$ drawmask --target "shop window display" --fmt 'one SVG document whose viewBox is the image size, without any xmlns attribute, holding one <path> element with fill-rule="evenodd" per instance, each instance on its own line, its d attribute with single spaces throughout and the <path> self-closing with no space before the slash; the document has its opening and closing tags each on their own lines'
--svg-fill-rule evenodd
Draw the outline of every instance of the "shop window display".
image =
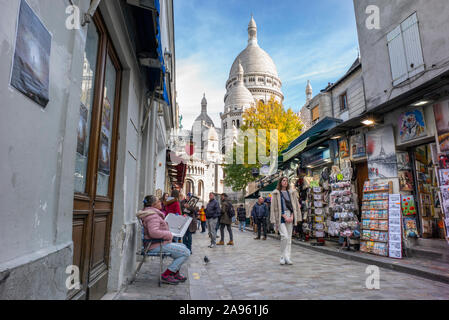
<svg viewBox="0 0 449 320">
<path fill-rule="evenodd" d="M 422 229 L 422 237 L 427 238 L 444 238 L 444 229 L 440 228 L 443 217 L 441 210 L 441 202 L 438 195 L 438 179 L 441 185 L 447 182 L 445 170 L 438 170 L 439 159 L 431 151 L 436 148 L 435 143 L 421 146 L 415 148 L 414 151 L 416 179 L 417 184 L 415 190 L 416 198 L 412 199 L 418 207 Z M 409 218 L 406 225 L 413 227 L 413 222 Z M 414 232 L 406 232 L 410 237 Z M 407 217 L 411 218 L 409 213 Z"/>
</svg>

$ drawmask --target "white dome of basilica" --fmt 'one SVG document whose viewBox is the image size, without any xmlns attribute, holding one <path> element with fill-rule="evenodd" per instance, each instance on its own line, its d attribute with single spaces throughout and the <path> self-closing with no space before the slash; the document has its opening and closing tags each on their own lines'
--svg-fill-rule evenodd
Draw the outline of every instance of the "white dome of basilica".
<svg viewBox="0 0 449 320">
<path fill-rule="evenodd" d="M 246 73 L 257 73 L 268 74 L 275 77 L 278 77 L 277 69 L 271 57 L 262 49 L 257 45 L 250 45 L 238 55 L 232 66 L 230 73 L 230 79 L 238 73 L 238 65 L 240 60 L 243 67 Z"/>
<path fill-rule="evenodd" d="M 237 78 L 239 71 L 239 63 L 243 67 L 244 71 L 243 81 L 244 85 L 251 93 L 256 100 L 262 100 L 266 103 L 273 95 L 278 102 L 282 102 L 284 98 L 283 94 L 281 90 L 282 84 L 275 64 L 269 54 L 262 49 L 258 44 L 257 35 L 257 24 L 252 16 L 248 28 L 248 45 L 237 57 L 233 63 L 229 74 L 229 78 L 226 84 L 227 93 L 225 99 L 226 102 L 231 92 L 238 84 Z"/>
</svg>

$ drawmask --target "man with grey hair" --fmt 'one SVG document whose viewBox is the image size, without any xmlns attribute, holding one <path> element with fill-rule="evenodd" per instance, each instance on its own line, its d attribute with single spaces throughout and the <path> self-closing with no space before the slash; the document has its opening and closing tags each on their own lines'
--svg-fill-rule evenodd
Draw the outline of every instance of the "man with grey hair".
<svg viewBox="0 0 449 320">
<path fill-rule="evenodd" d="M 209 248 L 214 248 L 216 245 L 216 226 L 221 213 L 220 207 L 218 202 L 215 198 L 215 194 L 211 192 L 209 195 L 210 202 L 207 205 L 206 210 L 207 228 L 209 232 L 209 236 L 211 240 L 211 244 L 210 244 Z"/>
<path fill-rule="evenodd" d="M 254 221 L 257 225 L 257 232 L 258 234 L 255 240 L 260 240 L 261 238 L 261 229 L 263 228 L 264 237 L 263 240 L 267 240 L 267 225 L 268 209 L 265 203 L 264 204 L 264 199 L 263 197 L 259 197 L 258 201 L 254 206 L 252 210 L 252 216 L 254 217 Z"/>
</svg>

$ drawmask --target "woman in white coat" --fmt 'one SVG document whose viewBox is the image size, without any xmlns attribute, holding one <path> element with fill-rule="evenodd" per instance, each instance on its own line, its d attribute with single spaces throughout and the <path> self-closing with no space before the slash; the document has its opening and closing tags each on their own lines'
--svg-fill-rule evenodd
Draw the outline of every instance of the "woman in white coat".
<svg viewBox="0 0 449 320">
<path fill-rule="evenodd" d="M 291 255 L 291 246 L 293 226 L 299 222 L 302 222 L 302 217 L 299 200 L 299 195 L 295 189 L 291 189 L 288 177 L 282 177 L 279 181 L 277 188 L 272 194 L 271 212 L 270 216 L 271 223 L 275 225 L 276 232 L 281 234 L 281 255 L 280 264 L 283 265 L 287 264 L 292 266 Z"/>
</svg>

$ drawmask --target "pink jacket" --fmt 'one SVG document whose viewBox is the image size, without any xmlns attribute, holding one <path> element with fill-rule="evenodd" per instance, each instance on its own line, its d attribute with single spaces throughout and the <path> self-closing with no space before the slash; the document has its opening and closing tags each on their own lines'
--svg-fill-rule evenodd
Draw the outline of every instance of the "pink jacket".
<svg viewBox="0 0 449 320">
<path fill-rule="evenodd" d="M 137 218 L 141 219 L 144 229 L 145 239 L 164 239 L 163 246 L 172 242 L 173 236 L 169 230 L 169 226 L 165 221 L 165 215 L 159 210 L 155 208 L 146 208 L 146 209 L 137 213 Z M 150 246 L 150 250 L 160 246 L 160 243 L 154 243 Z"/>
</svg>

